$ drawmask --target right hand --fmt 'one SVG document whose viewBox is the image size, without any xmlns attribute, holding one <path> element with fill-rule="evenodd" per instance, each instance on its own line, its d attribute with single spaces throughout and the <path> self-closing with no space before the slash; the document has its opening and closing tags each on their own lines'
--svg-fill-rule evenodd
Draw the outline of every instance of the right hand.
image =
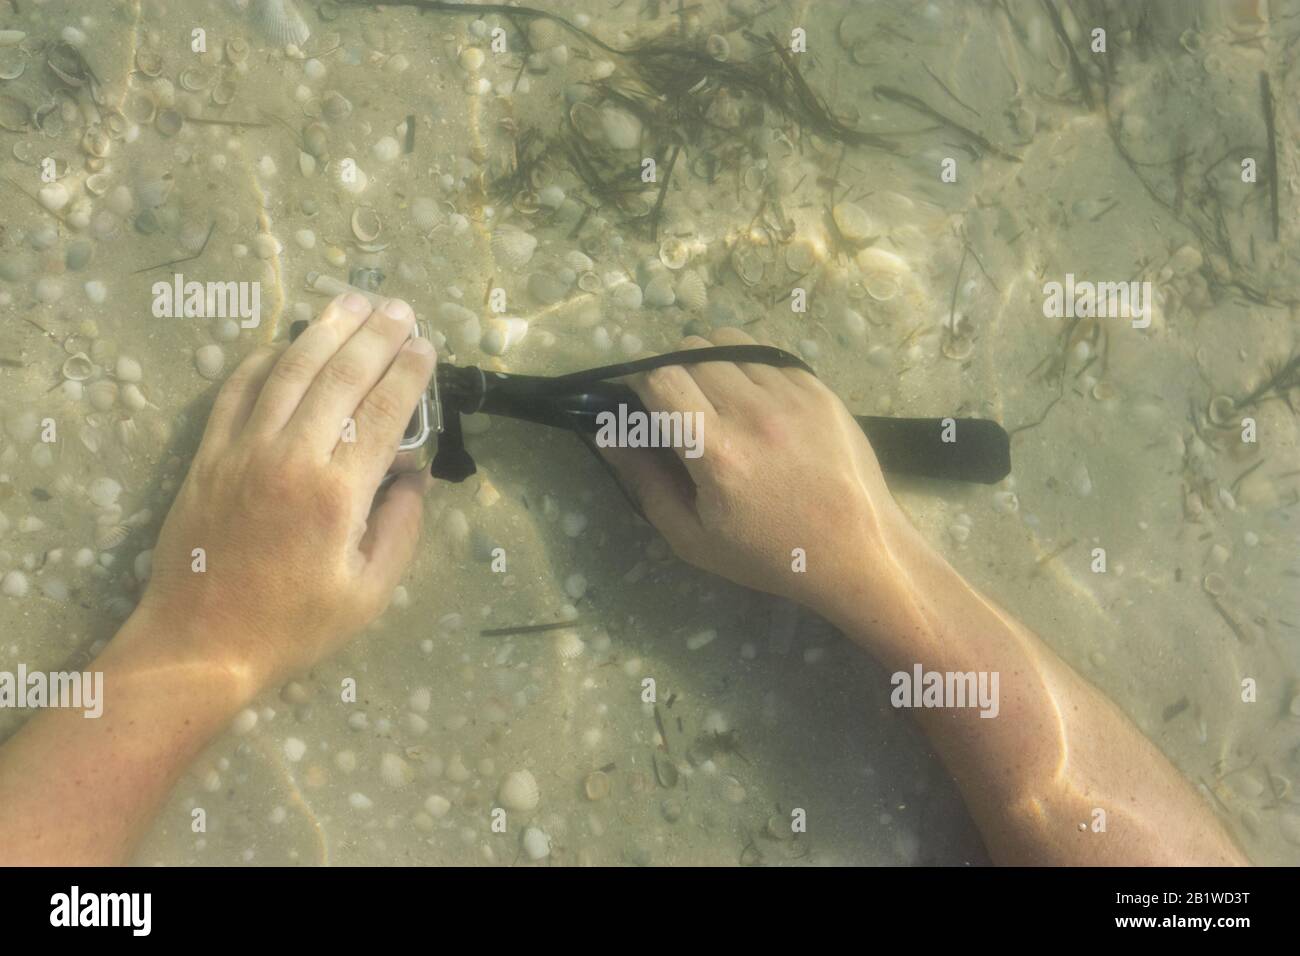
<svg viewBox="0 0 1300 956">
<path fill-rule="evenodd" d="M 692 459 L 677 448 L 676 456 L 659 449 L 602 449 L 603 454 L 650 521 L 683 560 L 745 586 L 821 608 L 845 587 L 857 590 L 889 530 L 903 517 L 886 488 L 876 457 L 862 431 L 839 399 L 818 379 L 804 371 L 746 363 L 712 362 L 655 369 L 629 382 L 650 411 L 704 413 L 702 455 Z M 721 329 L 709 340 L 687 337 L 682 348 L 702 348 L 711 345 L 753 344 L 754 340 L 737 329 Z M 806 572 L 795 571 L 795 548 L 806 553 Z"/>
</svg>

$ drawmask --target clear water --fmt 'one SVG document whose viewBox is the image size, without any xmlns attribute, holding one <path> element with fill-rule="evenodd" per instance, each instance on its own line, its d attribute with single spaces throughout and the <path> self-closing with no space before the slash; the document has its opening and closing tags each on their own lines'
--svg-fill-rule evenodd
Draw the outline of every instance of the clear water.
<svg viewBox="0 0 1300 956">
<path fill-rule="evenodd" d="M 0 575 L 20 570 L 32 583 L 26 595 L 0 597 L 0 669 L 77 667 L 108 640 L 139 594 L 137 555 L 149 549 L 200 432 L 215 386 L 197 371 L 196 350 L 217 344 L 226 368 L 329 300 L 308 286 L 311 274 L 366 283 L 410 301 L 457 361 L 526 372 L 564 372 L 673 348 L 687 330 L 734 324 L 809 359 L 856 413 L 991 416 L 1015 431 L 1013 477 L 996 488 L 896 482 L 904 509 L 953 563 L 1107 693 L 1206 795 L 1257 863 L 1300 863 L 1297 534 L 1300 476 L 1293 376 L 1248 404 L 1260 440 L 1240 441 L 1237 406 L 1297 350 L 1295 2 L 1058 3 L 1081 64 L 1077 71 L 1040 2 L 890 2 L 543 2 L 619 49 L 657 38 L 708 46 L 731 63 L 781 68 L 764 37 L 807 33 L 798 69 L 840 125 L 888 139 L 891 148 L 855 142 L 706 73 L 681 101 L 708 111 L 641 128 L 598 117 L 617 92 L 658 110 L 634 63 L 566 30 L 501 17 L 298 1 L 310 37 L 286 51 L 241 0 L 3 0 L 0 60 L 9 126 L 21 100 L 28 129 L 0 129 Z M 511 422 L 471 421 L 480 476 L 433 494 L 424 544 L 391 608 L 345 652 L 258 702 L 256 727 L 220 737 L 182 780 L 138 856 L 139 863 L 516 863 L 519 839 L 491 834 L 489 812 L 504 775 L 527 768 L 543 795 L 532 822 L 551 837 L 551 863 L 756 864 L 971 864 L 988 859 L 953 784 L 909 719 L 888 706 L 888 675 L 812 614 L 692 571 L 631 513 L 601 467 L 570 437 Z M 1096 282 L 1150 281 L 1156 299 L 1150 324 L 1044 318 L 1044 284 L 1071 275 Z M 153 316 L 153 283 L 179 272 L 198 281 L 261 282 L 261 324 Z M 529 331 L 500 356 L 442 305 L 462 304 L 491 332 L 490 288 L 501 288 Z M 616 196 L 575 173 L 565 142 L 600 152 L 607 136 L 633 135 Z M 121 483 L 130 536 L 109 548 L 84 488 L 98 476 Z M 79 49 L 99 80 L 97 97 L 70 87 L 44 65 L 62 39 Z M 495 228 L 512 223 L 540 240 L 531 262 L 515 268 L 489 242 Z M 1259 73 L 1271 74 L 1281 175 L 1274 201 Z M 657 215 L 658 188 L 632 179 L 647 155 L 663 177 L 673 143 L 682 146 Z M 95 368 L 80 397 L 60 384 L 64 360 L 85 350 Z M 573 631 L 484 637 L 481 629 L 559 620 L 576 615 Z M 670 306 L 625 297 L 662 272 L 678 297 Z M 37 200 L 47 156 L 66 195 L 53 216 Z M 141 363 L 138 394 L 107 387 L 120 355 Z M 358 206 L 378 214 L 381 235 L 367 244 L 350 225 Z M 583 780 L 604 767 L 612 790 L 591 801 Z M 40 443 L 34 425 L 49 415 L 62 424 L 56 444 Z M 845 254 L 858 235 L 896 260 Z M 484 557 L 498 544 L 509 553 L 508 573 L 493 573 Z M 791 808 L 807 810 L 809 833 L 789 839 Z M 645 676 L 656 680 L 659 712 L 640 698 Z M 347 677 L 359 683 L 357 704 L 338 701 Z M 1106 29 L 1107 53 L 1088 50 L 1095 26 Z M 25 718 L 0 710 L 0 738 Z M 809 291 L 807 312 L 791 310 L 794 287 Z M 207 810 L 207 832 L 191 832 L 194 807 Z M 1242 703 L 1244 679 L 1257 681 L 1257 702 Z M 340 181 L 350 159 L 366 184 Z"/>
</svg>

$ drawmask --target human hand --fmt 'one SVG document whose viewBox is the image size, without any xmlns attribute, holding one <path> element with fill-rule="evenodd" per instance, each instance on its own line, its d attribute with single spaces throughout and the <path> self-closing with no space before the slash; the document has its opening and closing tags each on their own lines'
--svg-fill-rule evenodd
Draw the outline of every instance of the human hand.
<svg viewBox="0 0 1300 956">
<path fill-rule="evenodd" d="M 383 611 L 417 544 L 427 475 L 403 475 L 375 497 L 407 423 L 435 368 L 435 351 L 425 338 L 410 338 L 415 316 L 407 303 L 393 299 L 374 312 L 362 295 L 339 296 L 288 348 L 261 347 L 247 358 L 220 389 L 190 471 L 167 517 L 153 553 L 152 573 L 137 612 L 164 626 L 141 630 L 169 634 L 171 654 L 243 674 L 253 691 L 316 663 Z M 355 421 L 355 441 L 343 441 L 346 418 Z M 203 550 L 203 570 L 197 570 L 195 549 Z"/>
<path fill-rule="evenodd" d="M 655 449 L 601 449 L 648 519 L 684 560 L 743 585 L 787 597 L 820 610 L 843 589 L 856 589 L 876 566 L 871 559 L 885 551 L 886 540 L 903 517 L 886 488 L 876 457 L 862 431 L 842 403 L 824 384 L 807 372 L 748 363 L 712 362 L 654 369 L 630 383 L 649 411 L 704 413 L 703 451 L 696 459 Z M 719 329 L 711 342 L 699 337 L 686 338 L 682 348 L 754 343 L 752 338 L 737 329 Z M 795 549 L 806 555 L 806 570 L 800 572 Z"/>
</svg>

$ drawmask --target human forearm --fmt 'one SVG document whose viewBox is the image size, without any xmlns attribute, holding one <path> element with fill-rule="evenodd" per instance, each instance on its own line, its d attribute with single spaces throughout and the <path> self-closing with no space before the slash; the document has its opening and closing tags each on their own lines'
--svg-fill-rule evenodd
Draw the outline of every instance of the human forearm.
<svg viewBox="0 0 1300 956">
<path fill-rule="evenodd" d="M 900 516 L 866 566 L 846 565 L 846 577 L 826 600 L 823 612 L 891 670 L 911 673 L 917 663 L 927 672 L 999 674 L 997 716 L 987 719 L 974 707 L 920 709 L 916 715 L 959 785 L 996 861 L 1027 864 L 1231 864 L 1246 862 L 1210 810 L 1179 772 L 1108 699 L 1073 671 L 1035 635 L 973 589 Z M 1094 831 L 1095 810 L 1104 810 L 1105 831 Z"/>
<path fill-rule="evenodd" d="M 0 865 L 111 865 L 125 862 L 187 765 L 251 697 L 258 685 L 253 673 L 195 654 L 190 648 L 202 644 L 196 623 L 170 622 L 138 610 L 89 669 L 104 673 L 103 715 L 89 720 L 78 710 L 49 710 L 34 717 L 0 749 Z"/>
</svg>

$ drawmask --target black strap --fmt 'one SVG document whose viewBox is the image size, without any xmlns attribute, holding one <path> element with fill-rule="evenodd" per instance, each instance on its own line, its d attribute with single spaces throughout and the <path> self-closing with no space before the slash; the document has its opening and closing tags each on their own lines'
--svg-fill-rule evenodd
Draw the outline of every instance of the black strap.
<svg viewBox="0 0 1300 956">
<path fill-rule="evenodd" d="M 798 368 L 816 376 L 815 371 L 800 358 L 779 348 L 761 345 L 727 345 L 681 350 L 637 360 L 589 369 L 556 377 L 538 385 L 538 393 L 547 395 L 572 391 L 600 382 L 667 366 L 718 362 L 751 363 L 783 368 Z"/>
</svg>

